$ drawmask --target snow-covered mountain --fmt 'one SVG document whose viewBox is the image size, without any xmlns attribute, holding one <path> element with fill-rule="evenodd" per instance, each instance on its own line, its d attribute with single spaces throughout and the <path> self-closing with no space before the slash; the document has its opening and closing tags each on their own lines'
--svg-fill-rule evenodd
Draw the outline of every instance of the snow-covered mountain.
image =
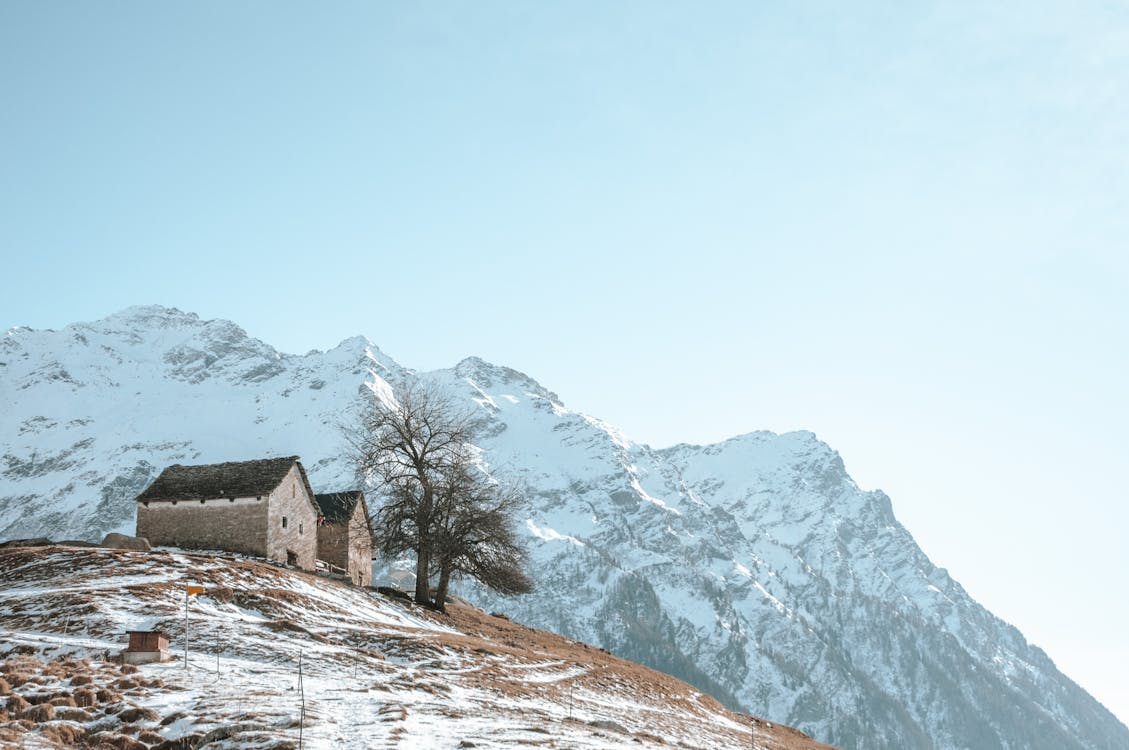
<svg viewBox="0 0 1129 750">
<path fill-rule="evenodd" d="M 1129 729 L 1058 670 L 1044 653 L 982 607 L 925 556 L 896 519 L 886 495 L 857 488 L 836 452 L 809 433 L 752 433 L 712 446 L 681 445 L 659 451 L 633 442 L 608 423 L 566 408 L 561 399 L 524 374 L 471 358 L 448 370 L 413 374 L 361 337 L 349 339 L 330 351 L 288 356 L 248 336 L 234 324 L 158 307 L 138 307 L 93 323 L 71 325 L 59 331 L 10 330 L 0 344 L 0 538 L 37 536 L 89 538 L 133 527 L 133 497 L 164 465 L 300 454 L 318 492 L 349 487 L 353 476 L 340 436 L 369 390 L 415 377 L 436 381 L 473 400 L 482 417 L 484 459 L 495 471 L 523 481 L 531 498 L 526 525 L 533 549 L 537 594 L 495 603 L 487 592 L 463 588 L 486 607 L 505 608 L 514 618 L 610 649 L 691 682 L 728 703 L 791 725 L 844 749 L 985 748 L 1129 748 Z"/>
</svg>

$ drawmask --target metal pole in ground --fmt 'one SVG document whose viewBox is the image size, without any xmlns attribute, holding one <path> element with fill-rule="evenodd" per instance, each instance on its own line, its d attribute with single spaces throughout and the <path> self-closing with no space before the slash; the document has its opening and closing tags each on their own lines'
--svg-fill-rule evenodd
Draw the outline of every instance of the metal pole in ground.
<svg viewBox="0 0 1129 750">
<path fill-rule="evenodd" d="M 191 596 L 204 593 L 205 588 L 197 585 L 185 584 L 185 657 L 184 668 L 187 672 L 188 666 L 189 638 L 189 600 Z"/>
<path fill-rule="evenodd" d="M 299 741 L 299 750 L 302 750 L 303 744 L 305 704 L 304 696 L 303 663 L 302 651 L 300 650 L 298 669 L 298 680 L 301 705 L 300 712 Z"/>
</svg>

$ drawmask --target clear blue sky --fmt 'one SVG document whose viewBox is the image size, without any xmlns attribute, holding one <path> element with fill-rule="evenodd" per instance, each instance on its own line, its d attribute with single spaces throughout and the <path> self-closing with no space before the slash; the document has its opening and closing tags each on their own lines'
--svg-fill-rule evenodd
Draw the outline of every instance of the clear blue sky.
<svg viewBox="0 0 1129 750">
<path fill-rule="evenodd" d="M 927 551 L 986 605 L 1013 623 L 1124 720 L 1129 719 L 1129 505 L 1124 477 L 1129 373 L 1129 10 L 1110 2 L 714 2 L 236 3 L 10 2 L 0 4 L 0 325 L 54 327 L 102 316 L 130 304 L 155 302 L 235 321 L 283 351 L 304 352 L 362 332 L 407 366 L 434 369 L 473 354 L 529 372 L 573 406 L 616 423 L 643 443 L 709 442 L 754 429 L 812 429 L 839 450 L 859 483 L 891 493 L 896 512 Z"/>
</svg>

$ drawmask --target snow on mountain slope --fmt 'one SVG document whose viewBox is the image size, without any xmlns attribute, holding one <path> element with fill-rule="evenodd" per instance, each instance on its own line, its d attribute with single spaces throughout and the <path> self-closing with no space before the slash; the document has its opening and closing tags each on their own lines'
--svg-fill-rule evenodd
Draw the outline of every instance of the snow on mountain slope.
<svg viewBox="0 0 1129 750">
<path fill-rule="evenodd" d="M 787 728 L 731 712 L 689 685 L 583 645 L 453 603 L 449 617 L 338 582 L 228 555 L 44 547 L 0 550 L 0 671 L 19 700 L 5 698 L 8 712 L 32 712 L 37 721 L 29 727 L 0 717 L 0 746 L 36 747 L 36 741 L 62 740 L 62 746 L 160 747 L 297 748 L 300 730 L 304 748 L 497 748 L 544 745 L 581 749 L 650 747 L 747 748 L 751 743 L 774 750 L 820 750 L 826 747 Z M 188 670 L 182 660 L 121 669 L 101 658 L 123 648 L 123 630 L 157 628 L 169 633 L 174 649 L 184 646 L 184 585 L 203 585 L 205 592 L 190 603 Z"/>
<path fill-rule="evenodd" d="M 91 538 L 107 531 L 132 528 L 134 511 L 130 498 L 166 464 L 219 461 L 229 456 L 291 455 L 297 447 L 318 446 L 302 453 L 312 475 L 320 471 L 327 483 L 351 481 L 352 472 L 336 460 L 341 442 L 339 425 L 355 408 L 369 371 L 384 372 L 395 365 L 362 338 L 349 339 L 331 351 L 303 356 L 283 355 L 226 321 L 201 321 L 194 315 L 153 307 L 130 308 L 95 324 L 76 324 L 59 331 L 10 330 L 0 342 L 0 435 L 0 534 L 7 538 L 49 529 L 53 535 Z"/>
<path fill-rule="evenodd" d="M 13 329 L 0 345 L 0 536 L 90 537 L 133 527 L 133 496 L 166 464 L 300 454 L 319 492 L 348 487 L 353 473 L 343 456 L 339 425 L 351 422 L 365 392 L 418 376 L 449 388 L 481 415 L 483 459 L 495 473 L 523 482 L 531 501 L 525 524 L 533 550 L 537 594 L 505 603 L 466 585 L 471 598 L 509 611 L 516 619 L 591 642 L 684 679 L 729 703 L 790 724 L 843 748 L 1129 748 L 1129 729 L 1054 668 L 1048 657 L 972 600 L 947 574 L 929 561 L 895 518 L 888 497 L 856 487 L 836 453 L 809 433 L 750 433 L 710 447 L 681 445 L 658 451 L 631 441 L 609 424 L 566 408 L 559 397 L 521 373 L 471 358 L 448 370 L 419 374 L 405 370 L 361 337 L 306 356 L 282 355 L 229 323 L 150 306 L 55 332 Z"/>
</svg>

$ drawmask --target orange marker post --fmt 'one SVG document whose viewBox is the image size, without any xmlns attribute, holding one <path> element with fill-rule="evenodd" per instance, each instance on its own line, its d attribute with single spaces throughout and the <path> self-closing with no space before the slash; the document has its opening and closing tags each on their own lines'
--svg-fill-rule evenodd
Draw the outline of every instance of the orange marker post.
<svg viewBox="0 0 1129 750">
<path fill-rule="evenodd" d="M 189 597 L 204 593 L 205 590 L 203 586 L 189 584 L 185 586 L 185 621 L 184 646 L 185 650 L 184 661 L 184 667 L 186 671 L 188 667 L 189 620 Z"/>
</svg>

